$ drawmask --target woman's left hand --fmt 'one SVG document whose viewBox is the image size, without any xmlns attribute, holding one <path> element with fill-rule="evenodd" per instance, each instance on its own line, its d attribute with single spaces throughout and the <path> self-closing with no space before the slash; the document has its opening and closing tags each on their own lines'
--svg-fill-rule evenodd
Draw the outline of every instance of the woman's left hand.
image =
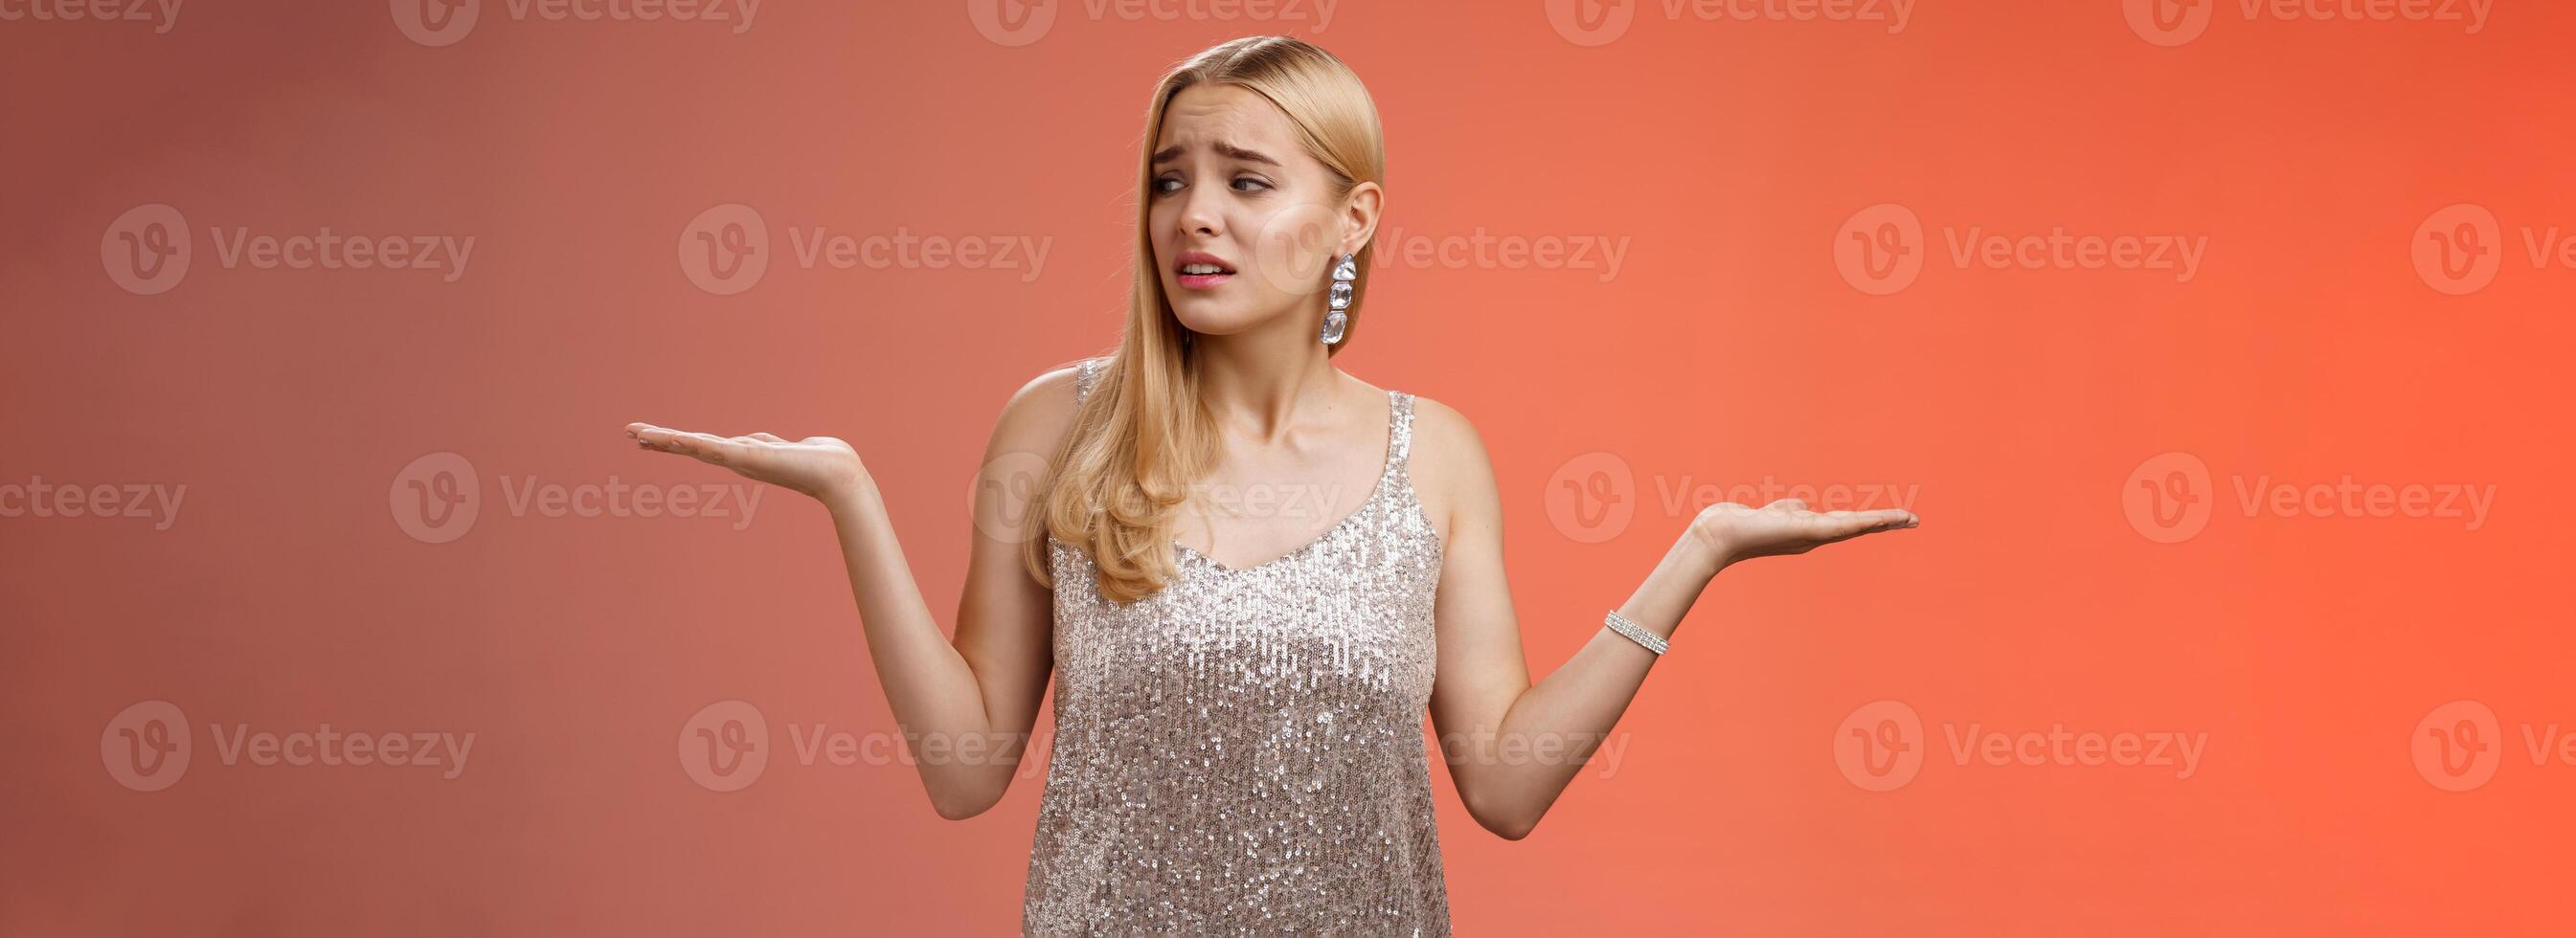
<svg viewBox="0 0 2576 938">
<path fill-rule="evenodd" d="M 1822 545 L 1882 531 L 1918 527 L 1920 517 L 1904 509 L 1814 512 L 1798 499 L 1780 499 L 1758 509 L 1738 503 L 1722 502 L 1702 510 L 1689 527 L 1691 536 L 1698 537 L 1714 550 L 1722 565 L 1757 557 L 1801 554 Z"/>
</svg>

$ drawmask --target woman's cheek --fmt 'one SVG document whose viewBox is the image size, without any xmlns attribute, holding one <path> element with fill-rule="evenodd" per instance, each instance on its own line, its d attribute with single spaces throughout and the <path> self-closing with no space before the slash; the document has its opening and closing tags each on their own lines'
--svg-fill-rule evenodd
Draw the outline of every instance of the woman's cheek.
<svg viewBox="0 0 2576 938">
<path fill-rule="evenodd" d="M 1296 203 L 1259 220 L 1255 237 L 1254 261 L 1266 286 L 1280 293 L 1299 296 L 1321 293 L 1326 286 L 1340 234 L 1333 211 L 1315 203 Z"/>
</svg>

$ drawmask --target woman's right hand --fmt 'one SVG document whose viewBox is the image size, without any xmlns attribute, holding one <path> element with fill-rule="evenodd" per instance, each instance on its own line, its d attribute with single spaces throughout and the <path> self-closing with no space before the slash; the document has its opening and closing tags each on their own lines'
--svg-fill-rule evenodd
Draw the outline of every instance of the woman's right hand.
<svg viewBox="0 0 2576 938">
<path fill-rule="evenodd" d="M 814 436 L 792 441 L 765 432 L 732 437 L 674 430 L 639 422 L 627 425 L 626 432 L 641 448 L 692 456 L 704 462 L 725 467 L 745 477 L 799 492 L 829 503 L 855 489 L 866 477 L 864 466 L 852 447 L 840 438 Z"/>
</svg>

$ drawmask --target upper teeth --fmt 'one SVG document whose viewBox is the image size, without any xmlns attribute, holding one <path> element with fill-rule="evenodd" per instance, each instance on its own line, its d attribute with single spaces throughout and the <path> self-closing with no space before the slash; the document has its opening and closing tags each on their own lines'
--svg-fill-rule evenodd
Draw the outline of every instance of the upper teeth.
<svg viewBox="0 0 2576 938">
<path fill-rule="evenodd" d="M 1180 271 L 1186 274 L 1213 274 L 1222 272 L 1222 268 L 1217 265 L 1201 263 L 1184 264 Z"/>
</svg>

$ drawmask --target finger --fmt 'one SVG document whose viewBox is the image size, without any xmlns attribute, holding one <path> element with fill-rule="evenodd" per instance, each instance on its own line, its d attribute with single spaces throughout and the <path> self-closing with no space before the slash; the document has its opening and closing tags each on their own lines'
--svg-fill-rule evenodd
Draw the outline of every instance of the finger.
<svg viewBox="0 0 2576 938">
<path fill-rule="evenodd" d="M 1768 509 L 1797 511 L 1808 509 L 1807 503 L 1800 499 L 1790 498 L 1775 500 L 1764 507 Z"/>
<path fill-rule="evenodd" d="M 747 447 L 737 440 L 705 433 L 690 432 L 677 435 L 673 442 L 683 447 L 683 451 L 706 462 L 717 465 L 728 465 L 735 461 Z"/>
<path fill-rule="evenodd" d="M 755 432 L 749 436 L 758 441 L 774 443 L 785 443 L 787 441 L 780 437 L 775 435 L 763 432 Z"/>
<path fill-rule="evenodd" d="M 1870 511 L 1837 511 L 1824 515 L 1834 532 L 1830 540 L 1840 540 L 1865 534 L 1914 526 L 1915 517 L 1911 512 L 1899 509 L 1885 509 Z"/>
</svg>

